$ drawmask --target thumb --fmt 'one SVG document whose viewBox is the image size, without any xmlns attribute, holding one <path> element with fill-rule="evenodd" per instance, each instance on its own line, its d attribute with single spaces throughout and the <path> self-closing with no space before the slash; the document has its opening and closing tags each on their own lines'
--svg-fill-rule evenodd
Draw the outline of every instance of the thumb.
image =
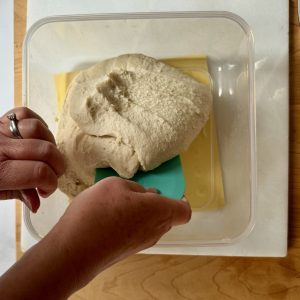
<svg viewBox="0 0 300 300">
<path fill-rule="evenodd" d="M 185 197 L 184 197 L 180 200 L 172 200 L 173 204 L 172 209 L 173 215 L 172 222 L 172 226 L 174 226 L 188 223 L 190 221 L 192 214 L 191 206 Z"/>
<path fill-rule="evenodd" d="M 166 197 L 162 195 L 156 194 L 155 197 L 153 193 L 149 192 L 145 194 L 145 196 L 151 198 L 152 203 L 154 203 L 159 207 L 160 207 L 162 211 L 167 210 L 170 214 L 171 212 L 171 219 L 169 220 L 170 224 L 168 225 L 173 226 L 174 226 L 183 224 L 188 223 L 191 218 L 192 212 L 190 205 L 186 198 L 184 197 L 180 200 L 178 200 Z"/>
</svg>

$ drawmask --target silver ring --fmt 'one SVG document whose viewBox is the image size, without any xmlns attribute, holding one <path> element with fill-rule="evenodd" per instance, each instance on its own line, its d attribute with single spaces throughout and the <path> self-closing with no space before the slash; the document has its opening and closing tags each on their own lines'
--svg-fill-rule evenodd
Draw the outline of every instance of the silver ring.
<svg viewBox="0 0 300 300">
<path fill-rule="evenodd" d="M 9 128 L 11 132 L 14 137 L 19 139 L 23 139 L 22 135 L 21 135 L 17 125 L 18 121 L 16 117 L 16 115 L 15 113 L 11 113 L 7 115 L 7 117 L 10 121 Z"/>
</svg>

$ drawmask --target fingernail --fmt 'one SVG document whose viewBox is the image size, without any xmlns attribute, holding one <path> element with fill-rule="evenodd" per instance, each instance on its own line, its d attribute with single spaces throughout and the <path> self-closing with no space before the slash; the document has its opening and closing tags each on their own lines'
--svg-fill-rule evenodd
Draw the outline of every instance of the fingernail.
<svg viewBox="0 0 300 300">
<path fill-rule="evenodd" d="M 35 213 L 37 211 L 33 211 L 33 207 L 32 207 L 31 203 L 24 193 L 22 193 L 22 199 L 21 199 L 23 203 L 27 206 L 29 210 Z"/>
</svg>

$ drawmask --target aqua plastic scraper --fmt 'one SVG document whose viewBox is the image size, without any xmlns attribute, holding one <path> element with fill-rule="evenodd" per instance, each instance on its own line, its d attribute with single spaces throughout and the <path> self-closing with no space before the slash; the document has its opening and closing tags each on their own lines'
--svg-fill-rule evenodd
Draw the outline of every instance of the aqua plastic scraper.
<svg viewBox="0 0 300 300">
<path fill-rule="evenodd" d="M 155 188 L 159 190 L 160 194 L 172 198 L 179 200 L 183 197 L 185 189 L 185 184 L 183 172 L 181 164 L 180 157 L 176 155 L 176 157 L 164 163 L 155 169 L 147 172 L 139 171 L 136 173 L 134 177 L 130 179 L 140 184 L 146 188 Z M 95 183 L 107 177 L 112 176 L 119 176 L 115 170 L 111 168 L 96 168 Z"/>
</svg>

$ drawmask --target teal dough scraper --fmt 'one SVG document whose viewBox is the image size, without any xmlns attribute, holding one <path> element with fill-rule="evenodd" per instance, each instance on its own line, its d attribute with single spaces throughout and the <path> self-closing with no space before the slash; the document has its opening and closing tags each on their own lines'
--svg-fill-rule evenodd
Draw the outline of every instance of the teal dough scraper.
<svg viewBox="0 0 300 300">
<path fill-rule="evenodd" d="M 185 184 L 183 172 L 181 164 L 180 158 L 181 157 L 177 156 L 172 159 L 162 164 L 158 167 L 153 170 L 146 172 L 142 171 L 138 171 L 133 178 L 129 179 L 140 184 L 146 188 L 150 188 L 150 187 L 158 189 L 160 193 L 165 196 L 179 200 L 183 197 L 185 189 Z M 115 170 L 111 168 L 96 168 L 95 183 L 107 177 L 112 176 L 119 176 Z"/>
</svg>

